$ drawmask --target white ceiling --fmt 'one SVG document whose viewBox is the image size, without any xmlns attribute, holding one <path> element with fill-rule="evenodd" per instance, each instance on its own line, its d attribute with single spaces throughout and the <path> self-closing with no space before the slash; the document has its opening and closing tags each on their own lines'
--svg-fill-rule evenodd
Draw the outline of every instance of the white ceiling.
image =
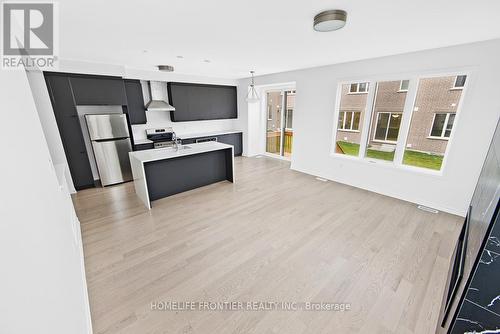
<svg viewBox="0 0 500 334">
<path fill-rule="evenodd" d="M 419 0 L 415 1 L 393 0 L 308 0 L 167 0 L 159 1 L 141 0 L 60 0 L 59 4 L 60 18 L 60 58 L 119 65 L 140 69 L 152 69 L 155 64 L 174 64 L 177 73 L 228 78 L 248 77 L 248 71 L 255 69 L 258 75 L 434 48 L 496 38 L 500 38 L 500 0 Z M 315 14 L 325 9 L 345 9 L 348 13 L 347 25 L 340 31 L 319 34 L 312 29 L 312 21 Z M 205 63 L 203 59 L 209 59 L 211 63 Z"/>
</svg>

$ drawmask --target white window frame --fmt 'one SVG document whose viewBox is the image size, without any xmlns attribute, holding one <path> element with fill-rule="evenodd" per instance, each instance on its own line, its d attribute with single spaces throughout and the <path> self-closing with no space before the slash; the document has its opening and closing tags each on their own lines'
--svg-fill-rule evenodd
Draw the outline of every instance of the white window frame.
<svg viewBox="0 0 500 334">
<path fill-rule="evenodd" d="M 359 129 L 361 124 L 358 124 L 358 129 L 351 129 L 353 128 L 354 120 L 355 113 L 360 113 L 360 121 L 361 119 L 361 111 L 352 111 L 354 110 L 342 111 L 343 110 L 339 111 L 344 113 L 344 116 L 342 120 L 342 128 L 339 128 L 338 131 L 351 132 L 360 132 L 360 130 Z M 351 127 L 350 129 L 346 129 L 345 127 L 347 115 L 347 113 L 352 113 L 351 116 Z"/>
<path fill-rule="evenodd" d="M 456 113 L 452 112 L 435 112 L 433 116 L 433 118 L 428 137 L 427 138 L 431 139 L 435 139 L 444 140 L 448 141 L 451 136 L 451 133 L 453 133 L 453 128 L 455 124 L 455 122 L 453 123 L 450 135 L 449 137 L 446 137 L 445 134 L 448 124 L 450 115 L 454 114 L 456 119 Z M 445 122 L 444 122 L 442 131 L 440 136 L 432 136 L 432 130 L 434 126 L 435 119 L 438 114 L 443 115 L 441 114 L 446 114 Z"/>
<path fill-rule="evenodd" d="M 349 84 L 349 87 L 348 94 L 367 94 L 369 90 L 370 83 L 368 82 L 363 81 L 361 82 L 354 82 Z M 361 91 L 359 90 L 360 86 L 360 84 L 362 84 L 365 83 L 366 85 L 366 89 L 365 91 Z M 351 90 L 351 86 L 353 85 L 356 85 L 356 91 L 352 92 Z"/>
<path fill-rule="evenodd" d="M 407 79 L 403 79 L 405 80 L 400 80 L 400 86 L 398 92 L 408 92 L 408 87 L 407 89 L 403 89 L 403 87 L 402 89 L 403 81 L 408 81 L 409 83 L 409 80 Z"/>
<path fill-rule="evenodd" d="M 387 140 L 387 136 L 389 129 L 389 125 L 391 120 L 392 114 L 399 114 L 401 118 L 403 116 L 403 112 L 376 112 L 377 115 L 375 125 L 372 141 L 377 142 L 394 144 L 398 142 L 396 141 Z M 375 138 L 377 126 L 378 126 L 378 115 L 380 114 L 389 114 L 389 117 L 385 134 L 385 140 L 377 139 Z M 400 123 L 400 127 L 398 131 L 398 139 L 399 137 L 399 133 L 401 129 L 401 121 Z"/>
<path fill-rule="evenodd" d="M 455 112 L 454 128 L 460 126 L 461 110 L 469 88 L 474 81 L 474 74 L 477 70 L 477 66 L 468 66 L 439 70 L 421 71 L 374 75 L 369 77 L 354 77 L 341 79 L 337 82 L 336 93 L 334 118 L 332 124 L 330 155 L 333 158 L 347 160 L 362 164 L 372 164 L 383 168 L 403 170 L 440 177 L 447 171 L 447 165 L 449 150 L 453 146 L 454 140 L 457 130 L 453 130 L 448 140 L 442 164 L 440 170 L 435 170 L 414 166 L 404 165 L 403 160 L 415 105 L 420 80 L 423 79 L 466 75 L 467 77 L 465 85 Z M 348 155 L 336 152 L 336 142 L 340 135 L 337 128 L 342 94 L 342 86 L 358 82 L 369 82 L 369 87 L 366 106 L 364 111 L 372 110 L 375 103 L 376 89 L 370 89 L 370 87 L 376 87 L 377 82 L 390 81 L 400 81 L 404 78 L 410 80 L 398 137 L 394 159 L 392 162 L 365 157 L 368 146 L 369 131 L 371 124 L 371 117 L 364 116 L 359 128 L 361 135 L 359 151 L 357 156 Z"/>
</svg>

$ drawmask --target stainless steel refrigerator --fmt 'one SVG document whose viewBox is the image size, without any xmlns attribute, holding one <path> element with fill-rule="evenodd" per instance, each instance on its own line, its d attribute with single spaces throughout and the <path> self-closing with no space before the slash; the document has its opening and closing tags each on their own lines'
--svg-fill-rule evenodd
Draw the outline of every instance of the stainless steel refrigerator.
<svg viewBox="0 0 500 334">
<path fill-rule="evenodd" d="M 128 153 L 132 150 L 126 118 L 125 114 L 108 114 L 90 115 L 85 116 L 90 138 L 96 161 L 97 167 L 102 185 L 105 186 L 132 180 L 132 175 L 130 162 Z"/>
</svg>

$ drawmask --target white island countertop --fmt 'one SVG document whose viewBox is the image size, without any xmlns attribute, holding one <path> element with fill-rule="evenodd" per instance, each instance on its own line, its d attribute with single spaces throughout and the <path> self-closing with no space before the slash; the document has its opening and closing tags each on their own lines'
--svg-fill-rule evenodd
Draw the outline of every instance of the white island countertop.
<svg viewBox="0 0 500 334">
<path fill-rule="evenodd" d="M 180 145 L 178 150 L 172 147 L 146 150 L 130 152 L 129 155 L 131 159 L 133 158 L 137 160 L 142 163 L 153 161 L 168 159 L 184 156 L 225 149 L 230 149 L 234 146 L 217 142 L 206 142 L 204 143 L 197 143 L 184 145 Z"/>
<path fill-rule="evenodd" d="M 229 168 L 229 180 L 234 183 L 234 149 L 232 145 L 225 144 L 218 142 L 206 142 L 184 145 L 180 145 L 179 150 L 173 147 L 153 149 L 139 151 L 129 152 L 129 156 L 131 165 L 134 182 L 134 185 L 137 196 L 140 198 L 147 208 L 151 209 L 151 204 L 145 167 L 148 162 L 161 161 L 181 157 L 190 156 L 220 150 L 231 150 L 229 153 L 231 157 L 231 160 Z"/>
</svg>

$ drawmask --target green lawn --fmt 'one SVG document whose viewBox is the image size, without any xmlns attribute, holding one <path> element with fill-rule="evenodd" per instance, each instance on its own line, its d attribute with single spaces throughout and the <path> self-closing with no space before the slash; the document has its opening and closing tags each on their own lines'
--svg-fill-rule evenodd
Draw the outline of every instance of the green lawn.
<svg viewBox="0 0 500 334">
<path fill-rule="evenodd" d="M 410 150 L 405 150 L 403 161 L 404 164 L 419 167 L 427 168 L 436 170 L 440 170 L 442 165 L 443 156 L 439 155 L 428 154 Z"/>
<path fill-rule="evenodd" d="M 340 147 L 344 154 L 355 156 L 358 156 L 359 152 L 359 144 L 356 144 L 343 141 L 338 141 L 337 144 Z"/>
<path fill-rule="evenodd" d="M 387 152 L 370 149 L 367 149 L 367 157 L 382 160 L 393 161 L 394 159 L 394 152 Z"/>
<path fill-rule="evenodd" d="M 403 164 L 413 166 L 420 167 L 437 170 L 440 170 L 442 164 L 443 156 L 424 153 L 419 152 L 410 150 L 405 150 L 403 160 Z M 358 156 L 359 152 L 359 144 L 351 143 L 343 141 L 338 141 L 337 144 L 344 153 L 345 154 L 354 156 Z M 367 157 L 377 159 L 389 161 L 393 161 L 394 157 L 394 152 L 386 152 L 369 149 L 367 151 Z"/>
</svg>

